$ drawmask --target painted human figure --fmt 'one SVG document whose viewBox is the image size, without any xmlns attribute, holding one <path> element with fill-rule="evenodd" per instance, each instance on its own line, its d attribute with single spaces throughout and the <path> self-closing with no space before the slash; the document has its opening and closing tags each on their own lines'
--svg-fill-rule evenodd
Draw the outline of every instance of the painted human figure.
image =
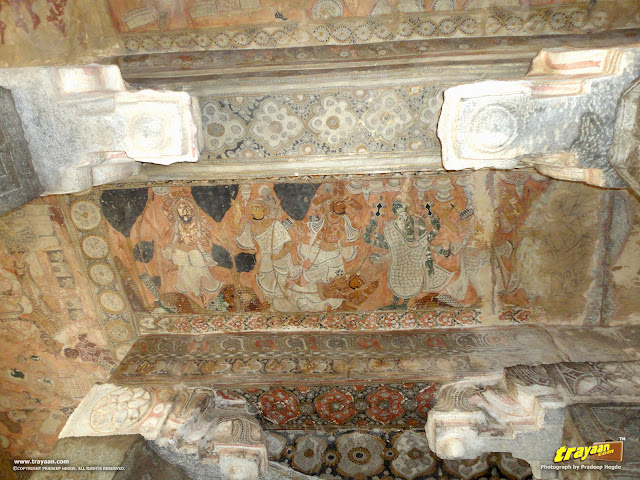
<svg viewBox="0 0 640 480">
<path fill-rule="evenodd" d="M 315 205 L 320 204 L 324 214 L 321 218 L 315 217 L 307 224 L 311 235 L 311 242 L 298 245 L 298 252 L 303 262 L 305 280 L 310 284 L 327 283 L 336 278 L 345 274 L 345 263 L 355 259 L 357 252 L 357 246 L 351 244 L 358 239 L 360 234 L 359 230 L 353 227 L 347 212 L 348 207 L 357 211 L 363 208 L 357 201 L 349 198 L 340 191 L 336 192 L 333 184 L 325 184 L 320 187 L 317 196 L 314 200 Z"/>
<path fill-rule="evenodd" d="M 442 287 L 454 275 L 433 262 L 430 243 L 437 234 L 440 228 L 440 222 L 436 214 L 431 215 L 432 230 L 427 230 L 426 224 L 422 218 L 409 215 L 407 205 L 399 201 L 395 201 L 392 206 L 392 211 L 398 218 L 384 226 L 383 234 L 376 232 L 377 220 L 372 218 L 363 236 L 364 241 L 376 247 L 390 249 L 391 259 L 388 270 L 388 284 L 394 296 L 393 304 L 389 308 L 406 308 L 409 299 L 423 291 L 432 292 Z M 450 251 L 438 246 L 436 252 L 441 255 L 450 256 Z M 397 304 L 401 298 L 403 303 Z"/>
<path fill-rule="evenodd" d="M 323 311 L 328 306 L 340 306 L 342 299 L 331 302 L 321 299 L 315 286 L 302 287 L 292 282 L 302 274 L 302 268 L 293 264 L 291 253 L 292 245 L 292 239 L 284 225 L 279 221 L 275 219 L 275 200 L 269 195 L 263 193 L 262 199 L 254 201 L 250 206 L 249 211 L 250 218 L 243 231 L 235 240 L 238 246 L 245 250 L 257 250 L 260 255 L 259 269 L 256 280 L 266 299 L 274 310 L 283 312 L 302 311 Z"/>
<path fill-rule="evenodd" d="M 178 280 L 174 287 L 179 293 L 190 293 L 198 297 L 205 293 L 214 294 L 221 288 L 222 283 L 213 277 L 209 269 L 217 264 L 210 253 L 206 249 L 209 245 L 206 235 L 207 231 L 200 216 L 199 211 L 194 201 L 188 198 L 181 197 L 174 200 L 168 212 L 168 216 L 172 223 L 173 235 L 171 243 L 162 251 L 163 257 L 171 261 L 178 269 Z"/>
</svg>

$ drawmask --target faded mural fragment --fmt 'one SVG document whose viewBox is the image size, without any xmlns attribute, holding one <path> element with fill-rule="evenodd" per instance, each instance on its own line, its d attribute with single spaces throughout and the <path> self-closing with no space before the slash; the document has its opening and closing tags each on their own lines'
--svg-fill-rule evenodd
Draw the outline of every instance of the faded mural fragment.
<svg viewBox="0 0 640 480">
<path fill-rule="evenodd" d="M 106 348 L 105 340 L 95 320 L 95 311 L 79 260 L 65 227 L 63 217 L 56 198 L 34 201 L 18 210 L 0 217 L 0 337 L 4 354 L 0 359 L 0 447 L 7 450 L 13 458 L 36 458 L 45 455 L 56 442 L 58 433 L 75 407 L 96 381 L 105 381 L 115 364 L 113 353 Z"/>
</svg>

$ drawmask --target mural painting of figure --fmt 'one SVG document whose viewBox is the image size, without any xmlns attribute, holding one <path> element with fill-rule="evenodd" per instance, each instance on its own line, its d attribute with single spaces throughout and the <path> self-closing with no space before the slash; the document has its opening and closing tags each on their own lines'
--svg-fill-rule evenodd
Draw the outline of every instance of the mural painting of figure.
<svg viewBox="0 0 640 480">
<path fill-rule="evenodd" d="M 196 297 L 206 294 L 216 294 L 223 284 L 212 276 L 210 269 L 218 264 L 207 250 L 211 247 L 207 237 L 208 231 L 200 215 L 198 207 L 191 198 L 179 197 L 174 200 L 168 210 L 167 215 L 172 224 L 173 234 L 171 242 L 165 247 L 162 253 L 164 258 L 171 261 L 178 270 L 178 281 L 173 286 L 178 292 L 186 294 L 190 293 Z"/>
<path fill-rule="evenodd" d="M 334 279 L 345 274 L 345 263 L 354 260 L 357 254 L 357 246 L 352 244 L 361 236 L 359 230 L 353 227 L 347 209 L 359 211 L 363 208 L 358 202 L 350 198 L 332 184 L 320 185 L 313 203 L 321 207 L 324 215 L 321 217 L 313 216 L 307 225 L 311 235 L 311 241 L 298 245 L 298 253 L 303 261 L 305 279 L 309 284 L 328 283 Z"/>
<path fill-rule="evenodd" d="M 302 274 L 302 268 L 298 265 L 294 265 L 291 253 L 293 243 L 290 235 L 283 223 L 276 219 L 276 202 L 268 191 L 261 189 L 261 198 L 251 203 L 249 210 L 249 221 L 246 225 L 241 235 L 237 236 L 235 240 L 237 245 L 243 250 L 256 250 L 260 253 L 259 269 L 256 280 L 264 294 L 265 298 L 276 311 L 284 312 L 305 311 L 320 311 L 340 306 L 343 300 L 337 299 L 324 300 L 320 298 L 315 285 L 301 286 L 294 283 Z"/>
<path fill-rule="evenodd" d="M 393 309 L 407 307 L 408 300 L 421 292 L 432 292 L 437 291 L 441 288 L 453 277 L 453 273 L 434 263 L 430 243 L 435 237 L 440 229 L 440 222 L 436 214 L 431 215 L 432 230 L 428 230 L 425 222 L 422 218 L 408 214 L 408 206 L 400 201 L 394 201 L 392 205 L 392 212 L 397 215 L 396 219 L 385 225 L 382 235 L 376 231 L 379 222 L 373 217 L 363 235 L 364 241 L 376 247 L 386 249 L 390 251 L 391 258 L 388 269 L 388 284 L 394 296 L 393 303 L 386 308 Z M 437 246 L 436 253 L 446 256 L 451 254 L 450 250 Z M 402 299 L 403 303 L 398 303 Z"/>
</svg>

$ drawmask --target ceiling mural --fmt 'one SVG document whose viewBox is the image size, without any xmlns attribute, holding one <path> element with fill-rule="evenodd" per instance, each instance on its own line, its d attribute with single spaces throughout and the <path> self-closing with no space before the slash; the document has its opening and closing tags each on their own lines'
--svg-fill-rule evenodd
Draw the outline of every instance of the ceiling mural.
<svg viewBox="0 0 640 480">
<path fill-rule="evenodd" d="M 306 0 L 291 2 L 280 0 L 186 0 L 166 2 L 147 0 L 108 0 L 113 22 L 119 32 L 140 31 L 164 31 L 219 26 L 277 24 L 283 22 L 307 22 L 317 20 L 335 20 L 342 18 L 378 17 L 388 15 L 400 16 L 411 13 L 473 10 L 480 8 L 534 6 L 543 6 L 580 3 L 580 0 L 536 0 L 532 1 L 512 0 L 421 0 Z"/>
<path fill-rule="evenodd" d="M 613 2 L 599 2 L 594 9 L 588 2 L 555 1 L 526 2 L 526 6 L 517 1 L 463 1 L 369 0 L 365 1 L 315 0 L 291 5 L 275 0 L 215 0 L 176 2 L 126 1 L 111 0 L 110 9 L 114 25 L 124 36 L 125 48 L 129 53 L 286 47 L 373 43 L 395 40 L 417 40 L 448 37 L 511 36 L 578 33 L 604 29 L 629 28 L 640 24 L 639 7 L 631 2 L 629 14 L 623 18 L 614 13 L 621 6 Z"/>
<path fill-rule="evenodd" d="M 204 182 L 129 188 L 103 188 L 84 194 L 64 197 L 63 209 L 100 313 L 105 333 L 114 348 L 129 346 L 138 333 L 194 333 L 283 329 L 358 330 L 422 328 L 478 324 L 496 315 L 504 323 L 539 321 L 601 322 L 602 276 L 607 274 L 594 260 L 603 243 L 602 226 L 607 216 L 598 207 L 610 205 L 609 193 L 577 184 L 565 185 L 528 172 L 337 178 L 297 181 L 226 183 Z M 584 292 L 568 303 L 557 296 L 569 286 Z M 545 235 L 548 228 L 558 234 Z"/>
<path fill-rule="evenodd" d="M 110 350 L 95 317 L 96 312 L 78 257 L 67 232 L 57 198 L 49 197 L 43 200 L 39 199 L 9 214 L 0 217 L 0 339 L 4 353 L 0 358 L 0 448 L 9 450 L 15 458 L 37 458 L 46 454 L 56 442 L 57 436 L 73 409 L 95 382 L 105 381 L 116 364 L 116 350 Z"/>
</svg>

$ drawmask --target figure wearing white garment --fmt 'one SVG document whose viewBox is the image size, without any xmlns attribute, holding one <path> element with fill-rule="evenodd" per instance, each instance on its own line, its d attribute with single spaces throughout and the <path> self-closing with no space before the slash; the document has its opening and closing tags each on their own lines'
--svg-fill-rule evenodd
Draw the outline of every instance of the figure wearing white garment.
<svg viewBox="0 0 640 480">
<path fill-rule="evenodd" d="M 357 211 L 363 208 L 356 200 L 346 198 L 339 190 L 336 194 L 332 184 L 325 184 L 320 187 L 314 203 L 322 206 L 324 215 L 320 218 L 314 217 L 307 223 L 311 236 L 311 241 L 298 245 L 298 253 L 303 260 L 304 278 L 309 284 L 327 283 L 339 276 L 345 275 L 345 263 L 355 259 L 357 252 L 357 246 L 350 243 L 357 241 L 360 234 L 359 230 L 353 227 L 347 212 L 347 207 Z"/>
<path fill-rule="evenodd" d="M 198 209 L 193 200 L 186 198 L 178 198 L 173 203 L 168 213 L 169 218 L 172 222 L 173 234 L 171 242 L 162 252 L 163 257 L 171 261 L 178 268 L 178 280 L 173 286 L 179 293 L 190 293 L 199 298 L 203 293 L 214 294 L 221 288 L 222 283 L 213 277 L 209 269 L 217 265 L 211 254 L 206 249 L 209 245 L 203 223 L 199 216 Z"/>
<path fill-rule="evenodd" d="M 431 224 L 433 229 L 427 230 L 426 224 L 422 218 L 409 215 L 407 206 L 399 201 L 395 201 L 392 206 L 392 212 L 397 215 L 396 219 L 385 226 L 382 234 L 375 232 L 378 224 L 376 219 L 372 218 L 363 235 L 365 242 L 377 247 L 390 250 L 391 259 L 389 263 L 388 274 L 388 284 L 394 296 L 393 303 L 387 308 L 406 308 L 409 299 L 424 291 L 429 292 L 436 291 L 443 286 L 452 278 L 453 274 L 433 262 L 430 243 L 437 234 L 440 228 L 440 222 L 436 214 L 431 214 Z M 437 246 L 436 253 L 446 256 L 451 254 L 450 250 Z M 398 303 L 401 298 L 403 303 Z"/>
<path fill-rule="evenodd" d="M 238 246 L 245 250 L 256 250 L 260 253 L 259 268 L 256 280 L 266 299 L 274 310 L 282 312 L 307 311 L 321 311 L 341 305 L 342 299 L 334 299 L 324 300 L 320 298 L 315 285 L 301 286 L 293 282 L 301 276 L 302 268 L 293 264 L 291 255 L 292 239 L 284 225 L 279 221 L 274 219 L 275 202 L 270 196 L 265 199 L 254 201 L 249 208 L 250 221 L 246 224 L 242 234 L 235 239 Z"/>
</svg>

